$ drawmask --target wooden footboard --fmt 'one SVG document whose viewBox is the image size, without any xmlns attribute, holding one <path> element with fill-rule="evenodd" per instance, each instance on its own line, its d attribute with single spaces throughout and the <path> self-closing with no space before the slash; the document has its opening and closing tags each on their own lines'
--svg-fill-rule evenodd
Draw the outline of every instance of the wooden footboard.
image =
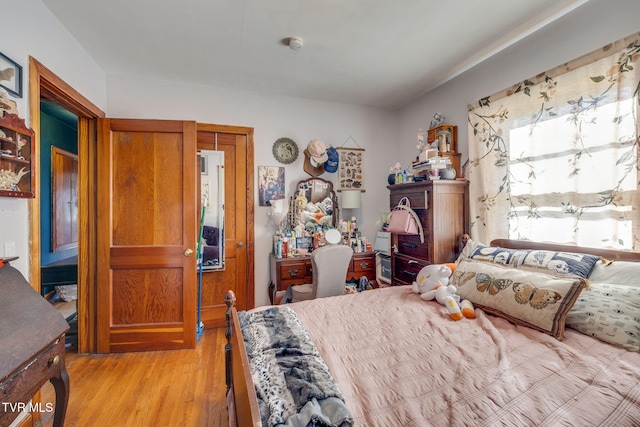
<svg viewBox="0 0 640 427">
<path fill-rule="evenodd" d="M 262 426 L 255 386 L 251 374 L 246 350 L 235 306 L 236 300 L 235 292 L 229 290 L 224 298 L 227 306 L 226 317 L 227 327 L 225 335 L 227 342 L 225 346 L 225 361 L 229 419 L 230 426 L 235 427 L 253 426 L 258 427 Z"/>
</svg>

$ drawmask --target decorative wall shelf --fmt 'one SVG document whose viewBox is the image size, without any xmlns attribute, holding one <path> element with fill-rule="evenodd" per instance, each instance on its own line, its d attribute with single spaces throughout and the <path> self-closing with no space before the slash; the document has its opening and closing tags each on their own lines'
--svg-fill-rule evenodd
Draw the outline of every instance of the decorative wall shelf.
<svg viewBox="0 0 640 427">
<path fill-rule="evenodd" d="M 32 153 L 33 146 L 34 132 L 25 125 L 24 120 L 19 118 L 16 114 L 11 114 L 5 113 L 3 117 L 0 117 L 0 196 L 9 197 L 13 197 L 30 198 L 34 197 Z"/>
</svg>

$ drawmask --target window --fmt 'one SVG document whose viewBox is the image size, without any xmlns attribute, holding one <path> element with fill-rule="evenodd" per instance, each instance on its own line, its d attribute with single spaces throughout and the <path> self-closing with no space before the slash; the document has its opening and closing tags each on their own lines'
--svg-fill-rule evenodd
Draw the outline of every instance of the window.
<svg viewBox="0 0 640 427">
<path fill-rule="evenodd" d="M 638 114 L 640 79 L 640 33 L 582 57 L 479 101 L 476 105 L 470 106 L 469 121 L 472 233 L 475 239 L 486 241 L 500 237 L 574 244 L 585 246 L 640 250 L 640 210 L 638 160 Z"/>
</svg>

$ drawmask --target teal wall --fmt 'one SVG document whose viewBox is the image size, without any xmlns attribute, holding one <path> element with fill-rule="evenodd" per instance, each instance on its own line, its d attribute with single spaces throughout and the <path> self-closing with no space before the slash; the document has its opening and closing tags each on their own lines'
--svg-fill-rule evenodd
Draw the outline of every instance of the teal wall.
<svg viewBox="0 0 640 427">
<path fill-rule="evenodd" d="M 51 194 L 51 147 L 55 146 L 76 154 L 78 153 L 77 144 L 77 129 L 70 126 L 41 111 L 40 130 L 40 197 L 41 233 L 41 265 L 44 266 L 57 261 L 77 255 L 77 248 L 70 249 L 56 252 L 51 252 L 51 209 L 52 205 Z"/>
</svg>

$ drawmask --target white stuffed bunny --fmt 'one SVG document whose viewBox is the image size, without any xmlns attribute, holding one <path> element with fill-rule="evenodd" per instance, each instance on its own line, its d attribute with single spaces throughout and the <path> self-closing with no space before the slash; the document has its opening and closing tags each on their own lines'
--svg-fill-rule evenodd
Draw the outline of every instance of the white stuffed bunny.
<svg viewBox="0 0 640 427">
<path fill-rule="evenodd" d="M 472 303 L 467 300 L 460 301 L 460 297 L 456 294 L 457 290 L 455 286 L 447 284 L 452 273 L 452 268 L 444 264 L 431 264 L 424 267 L 419 273 L 412 285 L 413 292 L 419 294 L 422 300 L 429 301 L 434 299 L 448 309 L 450 316 L 453 320 L 460 320 L 464 317 L 471 318 L 475 318 L 475 312 Z"/>
</svg>

